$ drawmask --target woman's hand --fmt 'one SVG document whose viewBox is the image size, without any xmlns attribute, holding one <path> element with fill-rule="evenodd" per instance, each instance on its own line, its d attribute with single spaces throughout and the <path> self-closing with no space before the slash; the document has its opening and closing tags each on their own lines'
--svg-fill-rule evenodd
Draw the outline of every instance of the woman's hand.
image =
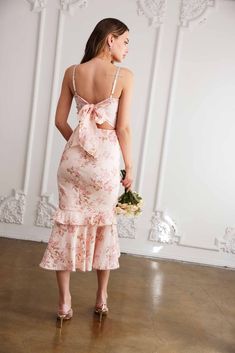
<svg viewBox="0 0 235 353">
<path fill-rule="evenodd" d="M 129 191 L 132 185 L 133 181 L 133 177 L 132 168 L 127 168 L 125 169 L 126 173 L 125 178 L 122 180 L 121 181 L 122 184 L 125 188 L 127 192 Z"/>
</svg>

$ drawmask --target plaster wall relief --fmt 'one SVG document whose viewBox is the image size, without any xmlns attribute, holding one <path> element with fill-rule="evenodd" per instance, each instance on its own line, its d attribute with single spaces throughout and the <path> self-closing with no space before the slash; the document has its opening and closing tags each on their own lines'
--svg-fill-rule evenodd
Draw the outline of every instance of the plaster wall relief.
<svg viewBox="0 0 235 353">
<path fill-rule="evenodd" d="M 60 10 L 66 13 L 66 12 L 70 14 L 70 15 L 74 15 L 75 10 L 78 8 L 86 8 L 88 5 L 88 0 L 60 0 Z"/>
<path fill-rule="evenodd" d="M 37 226 L 45 227 L 47 228 L 51 228 L 52 224 L 53 224 L 51 219 L 55 211 L 55 207 L 56 208 L 51 199 L 52 199 L 52 195 L 43 195 L 38 203 L 38 206 L 36 212 L 36 222 L 35 222 Z"/>
<path fill-rule="evenodd" d="M 179 242 L 180 238 L 175 221 L 172 220 L 166 213 L 166 212 L 157 211 L 154 215 L 151 220 L 151 230 L 149 236 L 149 240 L 154 241 L 161 243 L 172 244 L 176 244 Z"/>
<path fill-rule="evenodd" d="M 23 222 L 23 218 L 25 207 L 26 199 L 26 195 L 21 191 L 13 189 L 12 194 L 12 196 L 1 196 L 0 199 L 0 222 L 16 224 L 22 224 Z"/>
<path fill-rule="evenodd" d="M 144 15 L 148 20 L 149 25 L 155 27 L 156 27 L 160 26 L 163 22 L 166 10 L 166 0 L 138 0 L 137 3 L 137 14 L 140 15 Z"/>
<path fill-rule="evenodd" d="M 47 0 L 27 0 L 31 5 L 31 11 L 34 12 L 40 12 L 44 9 L 46 8 Z"/>
<path fill-rule="evenodd" d="M 24 175 L 24 180 L 21 189 L 13 188 L 12 195 L 6 196 L 0 196 L 0 222 L 16 224 L 23 224 L 26 202 L 26 197 L 28 193 L 30 173 L 31 162 L 32 158 L 33 140 L 35 129 L 36 112 L 38 103 L 38 89 L 39 83 L 40 71 L 42 48 L 43 37 L 44 33 L 45 21 L 45 16 L 46 0 L 27 0 L 31 5 L 31 12 L 39 14 L 40 18 L 39 33 L 38 39 L 37 56 L 36 71 L 34 81 L 34 88 L 33 101 L 30 115 L 31 119 L 30 120 L 29 135 L 27 143 L 26 154 L 26 159 Z"/>
<path fill-rule="evenodd" d="M 183 242 L 183 237 L 177 233 L 175 221 L 171 217 L 166 211 L 161 209 L 161 197 L 163 185 L 163 179 L 165 174 L 165 170 L 167 154 L 167 149 L 169 141 L 169 137 L 172 115 L 173 106 L 177 82 L 177 71 L 181 49 L 182 39 L 182 33 L 181 29 L 189 27 L 190 22 L 196 21 L 199 24 L 201 17 L 205 15 L 209 7 L 213 7 L 215 4 L 215 0 L 181 0 L 178 25 L 176 29 L 176 37 L 174 51 L 174 55 L 172 63 L 171 77 L 167 100 L 168 104 L 166 108 L 164 134 L 162 146 L 160 165 L 158 173 L 158 181 L 156 191 L 155 207 L 150 220 L 151 226 L 148 236 L 148 240 L 160 243 L 173 244 L 195 248 L 199 247 Z M 201 249 L 210 250 L 215 250 L 214 244 L 209 248 L 202 245 Z"/>
<path fill-rule="evenodd" d="M 183 27 L 187 27 L 189 26 L 192 21 L 196 24 L 201 23 L 202 18 L 204 22 L 207 18 L 207 14 L 209 9 L 215 6 L 215 0 L 182 0 L 181 2 L 180 15 L 179 21 L 181 26 Z"/>
<path fill-rule="evenodd" d="M 117 220 L 118 234 L 120 238 L 126 238 L 135 239 L 136 235 L 136 223 L 134 217 L 127 217 L 122 215 L 118 215 L 117 218 Z"/>
<path fill-rule="evenodd" d="M 231 227 L 226 227 L 224 236 L 221 238 L 215 238 L 215 243 L 219 250 L 223 252 L 235 255 L 235 228 Z"/>
</svg>

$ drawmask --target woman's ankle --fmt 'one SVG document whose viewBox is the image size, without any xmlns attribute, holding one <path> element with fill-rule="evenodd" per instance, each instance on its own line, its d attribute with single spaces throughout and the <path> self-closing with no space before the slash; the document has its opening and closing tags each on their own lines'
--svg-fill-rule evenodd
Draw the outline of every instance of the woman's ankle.
<svg viewBox="0 0 235 353">
<path fill-rule="evenodd" d="M 71 295 L 66 295 L 68 296 L 60 296 L 59 299 L 59 305 L 61 305 L 61 306 L 66 304 L 70 304 L 71 302 Z"/>
<path fill-rule="evenodd" d="M 97 290 L 96 294 L 96 298 L 100 300 L 105 301 L 107 299 L 108 295 L 107 296 L 107 291 L 99 291 Z"/>
</svg>

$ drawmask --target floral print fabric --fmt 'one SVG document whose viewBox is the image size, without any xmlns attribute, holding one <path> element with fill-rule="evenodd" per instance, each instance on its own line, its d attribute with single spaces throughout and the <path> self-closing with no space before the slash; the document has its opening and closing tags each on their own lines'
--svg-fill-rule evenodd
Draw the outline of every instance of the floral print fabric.
<svg viewBox="0 0 235 353">
<path fill-rule="evenodd" d="M 96 135 L 98 142 L 98 148 L 95 158 L 91 155 L 79 144 L 73 141 L 77 134 L 73 132 L 66 144 L 63 152 L 61 158 L 57 173 L 57 179 L 59 200 L 59 204 L 52 218 L 54 223 L 47 247 L 39 266 L 45 269 L 57 270 L 82 271 L 90 271 L 93 269 L 114 269 L 119 267 L 120 250 L 117 229 L 117 222 L 115 209 L 117 201 L 121 177 L 120 176 L 120 148 L 117 136 L 115 130 L 97 128 Z"/>
<path fill-rule="evenodd" d="M 53 228 L 53 231 L 43 258 L 41 262 L 40 267 L 53 270 L 63 270 L 76 271 L 76 269 L 83 271 L 90 271 L 93 269 L 115 269 L 119 267 L 118 259 L 120 255 L 120 251 L 118 241 L 118 237 L 116 225 L 107 225 L 103 226 L 91 225 L 84 226 L 80 225 L 73 225 L 61 224 L 56 222 Z"/>
</svg>

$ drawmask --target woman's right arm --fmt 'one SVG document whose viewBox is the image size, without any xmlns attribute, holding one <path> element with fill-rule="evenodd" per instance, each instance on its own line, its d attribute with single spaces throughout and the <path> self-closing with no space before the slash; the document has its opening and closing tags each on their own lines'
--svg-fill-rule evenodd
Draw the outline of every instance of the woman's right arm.
<svg viewBox="0 0 235 353">
<path fill-rule="evenodd" d="M 73 131 L 69 124 L 67 122 L 68 117 L 71 107 L 73 97 L 73 93 L 71 91 L 70 86 L 70 82 L 72 79 L 71 74 L 72 66 L 71 66 L 65 70 L 64 76 L 61 88 L 60 96 L 57 105 L 55 119 L 55 124 L 65 139 L 68 141 Z"/>
<path fill-rule="evenodd" d="M 123 157 L 125 166 L 126 174 L 125 178 L 122 182 L 123 186 L 129 191 L 131 187 L 133 180 L 133 173 L 132 150 L 132 134 L 130 124 L 130 110 L 132 97 L 134 76 L 131 70 L 126 68 L 122 68 L 124 78 L 123 83 L 123 87 L 119 102 L 119 106 L 117 116 L 116 128 L 116 132 L 119 142 Z"/>
</svg>

